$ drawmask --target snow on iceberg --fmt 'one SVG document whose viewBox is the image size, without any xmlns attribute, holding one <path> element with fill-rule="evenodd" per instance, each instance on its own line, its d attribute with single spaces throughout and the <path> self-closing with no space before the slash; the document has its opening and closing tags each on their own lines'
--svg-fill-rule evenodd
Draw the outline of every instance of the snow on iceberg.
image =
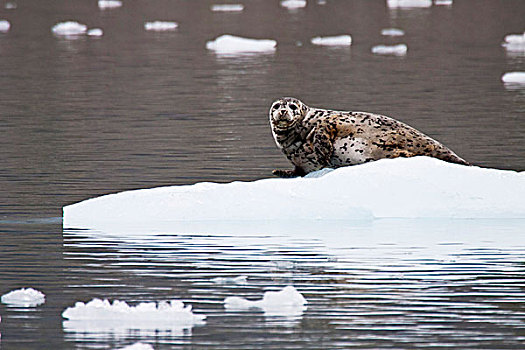
<svg viewBox="0 0 525 350">
<path fill-rule="evenodd" d="M 283 0 L 285 1 L 281 1 L 280 5 L 288 9 L 295 9 L 302 8 L 306 7 L 307 3 L 306 0 Z"/>
<path fill-rule="evenodd" d="M 301 316 L 306 308 L 307 302 L 303 295 L 296 290 L 293 286 L 288 286 L 279 291 L 266 291 L 262 299 L 254 301 L 251 301 L 244 298 L 235 296 L 231 297 L 228 297 L 224 300 L 225 308 L 231 310 L 247 310 L 256 308 L 263 310 L 266 316 Z"/>
<path fill-rule="evenodd" d="M 326 46 L 350 46 L 352 42 L 352 39 L 350 35 L 339 35 L 339 36 L 317 37 L 315 37 L 311 39 L 311 43 L 315 45 Z"/>
<path fill-rule="evenodd" d="M 394 55 L 401 56 L 406 55 L 408 48 L 405 44 L 399 44 L 397 45 L 379 45 L 372 47 L 371 52 L 375 54 L 386 55 Z"/>
<path fill-rule="evenodd" d="M 240 12 L 244 10 L 244 5 L 240 4 L 216 4 L 211 6 L 211 11 L 216 12 Z"/>
<path fill-rule="evenodd" d="M 86 200 L 63 208 L 63 228 L 95 229 L 111 231 L 132 228 L 154 230 L 187 230 L 190 223 L 203 222 L 211 224 L 220 222 L 245 223 L 250 221 L 281 222 L 314 222 L 336 220 L 371 220 L 375 218 L 525 218 L 525 172 L 481 168 L 458 165 L 427 157 L 385 159 L 360 165 L 338 168 L 318 178 L 296 178 L 290 179 L 270 178 L 251 182 L 213 183 L 198 183 L 193 185 L 173 186 L 123 192 Z M 191 228 L 187 232 L 195 232 Z"/>
<path fill-rule="evenodd" d="M 0 20 L 0 32 L 8 32 L 11 26 L 9 21 L 5 20 Z"/>
<path fill-rule="evenodd" d="M 151 345 L 144 343 L 138 342 L 131 345 L 127 346 L 125 346 L 124 348 L 120 348 L 116 350 L 154 350 L 154 349 Z"/>
<path fill-rule="evenodd" d="M 387 6 L 390 8 L 427 8 L 432 6 L 432 0 L 387 0 Z"/>
<path fill-rule="evenodd" d="M 386 28 L 381 30 L 381 35 L 386 36 L 401 36 L 405 35 L 405 32 L 403 30 L 395 28 Z"/>
<path fill-rule="evenodd" d="M 501 79 L 504 83 L 513 84 L 525 84 L 525 72 L 508 72 L 503 75 Z"/>
<path fill-rule="evenodd" d="M 155 21 L 151 22 L 146 22 L 144 25 L 145 30 L 150 31 L 168 31 L 175 30 L 178 26 L 179 25 L 175 22 L 165 21 Z"/>
<path fill-rule="evenodd" d="M 66 21 L 68 22 L 63 22 L 59 23 L 52 27 L 52 31 L 55 35 L 66 36 L 73 36 L 85 34 L 87 30 L 87 26 L 74 21 Z"/>
<path fill-rule="evenodd" d="M 222 35 L 214 40 L 206 42 L 206 48 L 220 54 L 248 54 L 270 52 L 274 52 L 277 44 L 275 40 L 261 39 L 253 39 L 240 37 L 229 35 Z"/>
<path fill-rule="evenodd" d="M 99 0 L 98 3 L 98 7 L 101 9 L 106 9 L 117 8 L 122 6 L 122 1 L 116 0 Z"/>
<path fill-rule="evenodd" d="M 45 301 L 45 295 L 41 292 L 32 288 L 24 288 L 15 290 L 3 295 L 1 298 L 1 303 L 7 304 L 11 306 L 26 307 L 34 307 L 43 304 Z"/>
</svg>

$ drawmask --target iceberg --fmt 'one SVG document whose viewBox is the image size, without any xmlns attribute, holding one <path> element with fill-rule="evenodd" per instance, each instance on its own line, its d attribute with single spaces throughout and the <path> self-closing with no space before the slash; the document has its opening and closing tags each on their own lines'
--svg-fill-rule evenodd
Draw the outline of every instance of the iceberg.
<svg viewBox="0 0 525 350">
<path fill-rule="evenodd" d="M 405 32 L 403 30 L 394 28 L 386 28 L 381 30 L 381 35 L 386 36 L 401 36 L 405 35 Z"/>
<path fill-rule="evenodd" d="M 206 48 L 220 54 L 250 54 L 257 53 L 274 52 L 277 44 L 275 40 L 261 39 L 253 39 L 240 37 L 229 35 L 222 35 L 214 40 L 206 42 Z"/>
<path fill-rule="evenodd" d="M 99 28 L 92 28 L 94 29 L 90 29 L 87 31 L 87 35 L 90 36 L 98 37 L 103 36 L 103 30 Z"/>
<path fill-rule="evenodd" d="M 240 4 L 216 4 L 211 6 L 211 11 L 216 12 L 240 12 L 244 10 L 244 5 Z"/>
<path fill-rule="evenodd" d="M 264 222 L 279 225 L 285 222 L 308 225 L 313 223 L 326 221 L 371 220 L 381 218 L 439 218 L 464 219 L 525 218 L 525 172 L 481 168 L 448 163 L 434 158 L 424 157 L 385 159 L 360 165 L 340 168 L 327 172 L 322 176 L 286 179 L 272 178 L 249 182 L 213 183 L 198 183 L 193 185 L 171 186 L 122 192 L 86 200 L 63 208 L 63 228 L 91 229 L 109 232 L 116 230 L 138 230 L 142 229 L 194 233 L 204 227 L 207 233 L 210 227 L 219 223 L 244 226 L 250 223 Z"/>
<path fill-rule="evenodd" d="M 4 32 L 4 33 L 9 31 L 10 27 L 11 26 L 9 21 L 5 20 L 0 20 L 0 32 Z"/>
<path fill-rule="evenodd" d="M 352 42 L 352 39 L 350 35 L 339 35 L 339 36 L 317 37 L 315 37 L 311 39 L 311 43 L 315 45 L 328 46 L 350 46 Z"/>
<path fill-rule="evenodd" d="M 397 45 L 379 45 L 372 47 L 371 51 L 375 54 L 386 55 L 393 55 L 402 56 L 406 55 L 408 48 L 405 44 L 399 44 Z"/>
<path fill-rule="evenodd" d="M 117 8 L 122 6 L 122 1 L 116 0 L 99 0 L 98 3 L 98 7 L 101 9 L 106 9 Z"/>
<path fill-rule="evenodd" d="M 281 1 L 280 5 L 288 9 L 295 9 L 302 8 L 306 7 L 307 3 L 306 0 L 283 0 L 285 1 Z"/>
<path fill-rule="evenodd" d="M 387 6 L 390 8 L 427 8 L 432 6 L 432 0 L 387 0 Z"/>
<path fill-rule="evenodd" d="M 68 22 L 63 22 L 59 23 L 52 27 L 52 31 L 55 35 L 64 36 L 72 36 L 81 35 L 85 34 L 87 30 L 87 26 L 74 21 L 66 21 Z"/>
<path fill-rule="evenodd" d="M 225 298 L 224 303 L 226 309 L 236 311 L 254 309 L 263 309 L 265 316 L 283 316 L 287 317 L 294 316 L 301 316 L 306 308 L 307 302 L 303 295 L 296 290 L 293 286 L 288 286 L 279 291 L 266 291 L 262 299 L 254 301 L 251 301 L 244 298 L 235 296 Z"/>
<path fill-rule="evenodd" d="M 45 295 L 41 292 L 32 288 L 23 288 L 21 289 L 15 290 L 3 295 L 1 298 L 1 302 L 10 306 L 27 307 L 35 307 L 40 305 L 45 302 Z"/>
<path fill-rule="evenodd" d="M 155 21 L 151 22 L 146 22 L 144 25 L 145 30 L 150 31 L 168 31 L 175 30 L 178 26 L 179 25 L 175 22 L 165 21 Z"/>
</svg>

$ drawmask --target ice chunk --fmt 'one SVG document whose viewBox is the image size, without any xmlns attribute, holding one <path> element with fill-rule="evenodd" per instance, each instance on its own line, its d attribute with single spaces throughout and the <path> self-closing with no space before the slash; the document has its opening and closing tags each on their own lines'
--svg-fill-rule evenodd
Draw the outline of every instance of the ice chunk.
<svg viewBox="0 0 525 350">
<path fill-rule="evenodd" d="M 396 45 L 379 45 L 372 47 L 371 51 L 375 54 L 386 55 L 396 55 L 401 56 L 406 55 L 408 49 L 406 45 L 404 44 L 400 44 Z"/>
<path fill-rule="evenodd" d="M 326 5 L 327 1 L 326 3 L 326 0 L 319 0 L 317 1 L 318 5 Z"/>
<path fill-rule="evenodd" d="M 17 4 L 13 2 L 7 2 L 4 7 L 4 8 L 9 10 L 14 9 L 15 9 L 17 8 Z"/>
<path fill-rule="evenodd" d="M 88 29 L 87 34 L 89 36 L 93 36 L 98 37 L 103 36 L 103 32 L 102 29 L 98 28 Z"/>
<path fill-rule="evenodd" d="M 122 1 L 116 0 L 99 0 L 98 2 L 98 6 L 100 9 L 104 9 L 117 8 L 122 6 Z"/>
<path fill-rule="evenodd" d="M 432 0 L 387 0 L 387 6 L 390 8 L 427 8 L 432 6 Z"/>
<path fill-rule="evenodd" d="M 405 35 L 405 32 L 403 30 L 394 28 L 387 28 L 381 30 L 381 35 L 386 36 L 401 36 Z"/>
<path fill-rule="evenodd" d="M 6 20 L 0 20 L 0 32 L 8 32 L 10 28 L 10 22 Z"/>
<path fill-rule="evenodd" d="M 315 45 L 328 46 L 350 46 L 352 42 L 352 39 L 350 35 L 340 35 L 338 36 L 316 37 L 315 37 L 311 39 L 311 43 Z"/>
<path fill-rule="evenodd" d="M 514 52 L 525 52 L 525 33 L 522 34 L 512 34 L 505 36 L 503 45 L 507 51 Z"/>
<path fill-rule="evenodd" d="M 127 346 L 126 347 L 117 349 L 118 350 L 154 350 L 154 349 L 151 345 L 139 342 L 138 342 L 131 345 Z"/>
<path fill-rule="evenodd" d="M 73 36 L 85 34 L 87 30 L 87 26 L 74 21 L 66 21 L 68 22 L 63 22 L 59 23 L 52 27 L 52 31 L 55 35 L 66 36 Z"/>
<path fill-rule="evenodd" d="M 229 35 L 222 35 L 214 40 L 206 42 L 206 48 L 220 54 L 236 54 L 274 52 L 277 44 L 275 40 L 261 39 L 253 39 L 240 37 Z"/>
<path fill-rule="evenodd" d="M 24 288 L 15 290 L 3 295 L 1 298 L 1 303 L 7 304 L 11 306 L 28 307 L 34 307 L 43 304 L 45 301 L 45 295 L 41 292 L 32 288 Z"/>
<path fill-rule="evenodd" d="M 296 290 L 293 286 L 288 286 L 279 291 L 267 291 L 261 300 L 251 301 L 241 297 L 228 297 L 224 300 L 225 308 L 232 310 L 246 310 L 254 308 L 262 309 L 266 316 L 300 316 L 306 309 L 307 302 L 303 295 Z"/>
<path fill-rule="evenodd" d="M 307 3 L 306 0 L 283 0 L 285 1 L 281 1 L 280 5 L 288 9 L 295 9 L 302 8 L 306 7 Z"/>
<path fill-rule="evenodd" d="M 240 12 L 244 10 L 244 5 L 240 4 L 215 4 L 217 5 L 212 5 L 211 10 L 215 12 Z"/>
<path fill-rule="evenodd" d="M 504 83 L 515 84 L 525 84 L 525 72 L 508 72 L 503 75 L 501 79 Z"/>
<path fill-rule="evenodd" d="M 144 25 L 145 30 L 152 31 L 168 31 L 175 30 L 178 26 L 179 25 L 175 22 L 165 21 L 155 21 L 151 22 L 146 22 Z"/>
<path fill-rule="evenodd" d="M 247 276 L 241 275 L 243 276 L 231 277 L 217 277 L 212 279 L 213 282 L 219 284 L 245 284 L 247 281 Z"/>
<path fill-rule="evenodd" d="M 453 0 L 435 0 L 434 4 L 437 6 L 452 6 L 453 4 Z"/>
</svg>

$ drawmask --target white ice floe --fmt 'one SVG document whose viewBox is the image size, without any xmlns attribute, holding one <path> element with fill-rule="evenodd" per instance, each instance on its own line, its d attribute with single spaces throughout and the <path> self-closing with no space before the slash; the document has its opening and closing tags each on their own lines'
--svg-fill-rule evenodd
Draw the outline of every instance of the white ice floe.
<svg viewBox="0 0 525 350">
<path fill-rule="evenodd" d="M 5 20 L 0 20 L 0 32 L 8 32 L 11 26 L 9 21 Z"/>
<path fill-rule="evenodd" d="M 302 8 L 306 7 L 307 3 L 307 1 L 305 0 L 283 0 L 285 1 L 281 1 L 280 5 L 288 9 L 295 9 Z"/>
<path fill-rule="evenodd" d="M 83 24 L 73 21 L 66 21 L 68 22 L 63 22 L 59 23 L 52 27 L 52 31 L 55 35 L 66 36 L 74 36 L 81 35 L 85 34 L 87 30 L 87 26 Z"/>
<path fill-rule="evenodd" d="M 453 0 L 435 0 L 434 4 L 437 6 L 452 6 L 453 4 Z"/>
<path fill-rule="evenodd" d="M 525 72 L 507 72 L 501 78 L 504 83 L 513 84 L 525 84 Z"/>
<path fill-rule="evenodd" d="M 405 32 L 403 30 L 395 28 L 386 28 L 381 30 L 381 35 L 386 36 L 401 36 L 405 35 Z"/>
<path fill-rule="evenodd" d="M 220 54 L 248 54 L 257 53 L 274 52 L 276 48 L 277 43 L 275 40 L 261 39 L 253 39 L 240 37 L 229 35 L 222 35 L 214 40 L 206 42 L 206 48 Z"/>
<path fill-rule="evenodd" d="M 7 304 L 11 306 L 28 307 L 34 307 L 43 304 L 45 301 L 45 295 L 41 292 L 32 288 L 24 288 L 15 290 L 3 295 L 1 298 L 1 303 Z"/>
<path fill-rule="evenodd" d="M 122 1 L 116 0 L 99 0 L 98 3 L 98 7 L 101 9 L 105 9 L 118 8 L 122 6 Z"/>
<path fill-rule="evenodd" d="M 387 0 L 387 6 L 390 8 L 427 8 L 432 6 L 432 0 Z"/>
<path fill-rule="evenodd" d="M 241 275 L 243 276 L 231 277 L 217 277 L 212 279 L 213 282 L 217 284 L 243 284 L 247 283 L 247 276 Z"/>
<path fill-rule="evenodd" d="M 244 5 L 240 4 L 216 4 L 211 6 L 211 11 L 216 12 L 240 12 L 244 10 Z"/>
<path fill-rule="evenodd" d="M 176 22 L 166 21 L 155 21 L 151 22 L 146 22 L 144 25 L 145 30 L 152 31 L 169 31 L 177 29 L 178 25 Z"/>
<path fill-rule="evenodd" d="M 504 42 L 502 45 L 507 51 L 512 52 L 524 52 L 525 54 L 525 33 L 521 34 L 510 34 L 506 36 L 505 35 Z"/>
<path fill-rule="evenodd" d="M 225 308 L 231 310 L 247 310 L 255 308 L 263 310 L 266 316 L 300 316 L 306 309 L 307 302 L 303 295 L 296 290 L 293 286 L 288 286 L 279 291 L 266 291 L 262 299 L 254 301 L 248 300 L 244 298 L 235 296 L 233 297 L 228 297 L 224 300 Z"/>
<path fill-rule="evenodd" d="M 340 35 L 338 36 L 316 37 L 315 37 L 311 39 L 311 43 L 315 45 L 326 46 L 350 46 L 352 42 L 352 37 L 349 35 Z"/>
<path fill-rule="evenodd" d="M 386 55 L 394 55 L 401 56 L 406 55 L 408 48 L 405 44 L 399 44 L 397 45 L 379 45 L 372 47 L 371 52 L 375 54 Z"/>
<path fill-rule="evenodd" d="M 153 346 L 150 345 L 145 343 L 139 342 L 138 342 L 131 345 L 123 347 L 115 350 L 154 350 Z"/>
<path fill-rule="evenodd" d="M 99 28 L 92 28 L 87 31 L 87 35 L 90 36 L 98 37 L 103 36 L 103 30 Z"/>
</svg>

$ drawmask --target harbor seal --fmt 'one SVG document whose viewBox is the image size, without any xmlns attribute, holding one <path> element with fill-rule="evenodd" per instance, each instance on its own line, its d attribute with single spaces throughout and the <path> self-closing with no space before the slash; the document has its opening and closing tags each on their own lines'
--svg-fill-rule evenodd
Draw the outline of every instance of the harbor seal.
<svg viewBox="0 0 525 350">
<path fill-rule="evenodd" d="M 298 99 L 291 97 L 285 97 L 275 101 L 272 105 L 269 112 L 270 125 L 275 142 L 295 167 L 293 170 L 274 170 L 273 174 L 280 177 L 289 177 L 302 176 L 306 174 L 326 167 L 331 168 L 360 164 L 385 158 L 424 156 L 434 157 L 448 162 L 466 165 L 471 165 L 439 142 L 406 124 L 386 116 L 366 112 L 338 111 L 309 107 Z"/>
</svg>

